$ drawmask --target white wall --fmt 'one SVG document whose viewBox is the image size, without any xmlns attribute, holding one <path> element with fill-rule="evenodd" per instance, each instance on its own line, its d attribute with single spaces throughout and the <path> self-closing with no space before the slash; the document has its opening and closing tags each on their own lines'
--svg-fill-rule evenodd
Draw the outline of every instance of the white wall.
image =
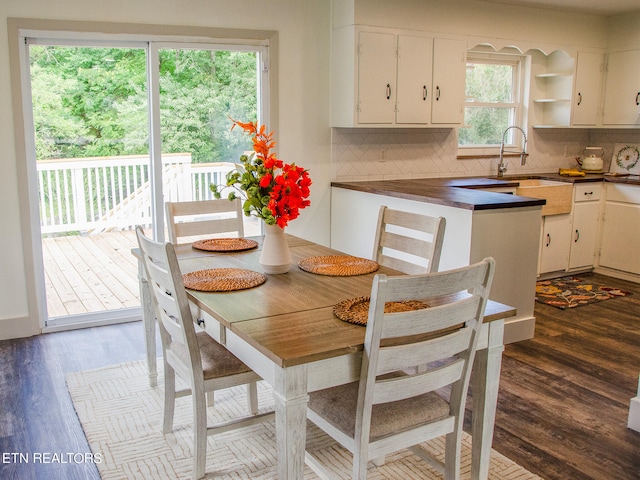
<svg viewBox="0 0 640 480">
<path fill-rule="evenodd" d="M 24 148 L 16 142 L 16 134 L 22 127 L 15 124 L 13 108 L 20 104 L 12 99 L 12 82 L 18 78 L 17 72 L 9 70 L 10 59 L 7 19 L 11 17 L 96 22 L 186 26 L 212 28 L 230 28 L 277 31 L 278 70 L 272 72 L 279 96 L 272 99 L 272 119 L 277 128 L 277 152 L 280 157 L 309 169 L 313 180 L 311 204 L 291 226 L 288 231 L 325 244 L 329 242 L 329 225 L 330 133 L 328 125 L 330 3 L 326 1 L 273 0 L 268 2 L 253 0 L 116 0 L 108 2 L 88 0 L 3 0 L 0 4 L 0 142 L 3 151 L 0 157 L 0 242 L 0 339 L 39 333 L 35 295 L 34 268 L 28 231 L 25 222 L 27 216 L 24 193 L 26 188 L 19 159 L 24 157 Z"/>
</svg>

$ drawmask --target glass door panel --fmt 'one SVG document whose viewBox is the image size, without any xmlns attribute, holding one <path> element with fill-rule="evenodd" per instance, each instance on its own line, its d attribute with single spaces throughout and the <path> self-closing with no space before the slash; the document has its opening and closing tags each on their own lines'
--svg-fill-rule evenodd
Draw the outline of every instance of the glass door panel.
<svg viewBox="0 0 640 480">
<path fill-rule="evenodd" d="M 258 103 L 260 54 L 256 51 L 222 49 L 182 48 L 159 48 L 159 107 L 164 201 L 184 201 L 213 199 L 209 184 L 224 185 L 226 173 L 232 169 L 242 153 L 251 149 L 251 140 L 238 129 L 231 132 L 232 118 L 244 121 L 255 121 L 259 114 Z M 260 235 L 260 224 L 254 217 L 245 217 L 245 235 Z"/>
</svg>

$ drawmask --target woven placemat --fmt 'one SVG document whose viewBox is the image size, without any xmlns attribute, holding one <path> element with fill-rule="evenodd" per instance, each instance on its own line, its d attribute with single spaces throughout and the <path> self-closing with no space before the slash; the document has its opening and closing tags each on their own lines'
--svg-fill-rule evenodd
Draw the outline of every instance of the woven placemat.
<svg viewBox="0 0 640 480">
<path fill-rule="evenodd" d="M 254 240 L 243 238 L 215 238 L 213 239 L 209 239 L 197 241 L 192 244 L 192 248 L 200 250 L 216 252 L 226 252 L 247 250 L 258 247 L 258 243 Z"/>
<path fill-rule="evenodd" d="M 379 266 L 377 262 L 368 259 L 346 255 L 329 255 L 327 256 L 316 256 L 307 258 L 299 261 L 298 266 L 305 271 L 316 274 L 332 276 L 349 276 L 367 274 L 378 270 Z"/>
<path fill-rule="evenodd" d="M 333 311 L 335 316 L 346 322 L 361 325 L 366 325 L 367 323 L 370 304 L 370 296 L 365 296 L 345 300 L 335 305 Z M 407 301 L 387 302 L 385 305 L 385 313 L 403 312 L 429 308 L 428 304 L 420 301 L 412 300 L 405 300 Z"/>
<path fill-rule="evenodd" d="M 248 270 L 233 268 L 217 268 L 191 272 L 183 275 L 183 281 L 186 288 L 193 290 L 209 292 L 220 292 L 241 290 L 251 288 L 260 285 L 266 281 L 266 276 L 258 272 Z"/>
</svg>

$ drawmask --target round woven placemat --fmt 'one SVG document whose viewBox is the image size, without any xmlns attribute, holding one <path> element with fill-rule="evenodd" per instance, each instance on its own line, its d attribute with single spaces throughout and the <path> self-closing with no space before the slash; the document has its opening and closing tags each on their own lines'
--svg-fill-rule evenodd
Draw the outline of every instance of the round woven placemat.
<svg viewBox="0 0 640 480">
<path fill-rule="evenodd" d="M 333 311 L 336 317 L 346 322 L 361 325 L 367 325 L 370 302 L 370 296 L 364 296 L 345 300 L 335 305 Z M 420 301 L 412 300 L 405 300 L 407 301 L 387 302 L 384 309 L 385 313 L 403 312 L 429 308 L 428 304 Z"/>
<path fill-rule="evenodd" d="M 243 238 L 216 238 L 197 241 L 192 244 L 192 248 L 200 250 L 218 252 L 224 252 L 248 250 L 257 247 L 258 243 L 254 240 Z"/>
<path fill-rule="evenodd" d="M 233 291 L 251 288 L 260 285 L 266 281 L 266 276 L 258 272 L 248 270 L 233 268 L 217 268 L 191 272 L 183 275 L 183 281 L 186 288 L 193 290 L 211 292 L 218 292 Z"/>
<path fill-rule="evenodd" d="M 311 273 L 332 276 L 349 276 L 367 274 L 378 270 L 379 266 L 377 262 L 368 259 L 346 255 L 329 255 L 327 256 L 319 256 L 309 257 L 300 261 L 298 265 L 301 269 Z"/>
</svg>

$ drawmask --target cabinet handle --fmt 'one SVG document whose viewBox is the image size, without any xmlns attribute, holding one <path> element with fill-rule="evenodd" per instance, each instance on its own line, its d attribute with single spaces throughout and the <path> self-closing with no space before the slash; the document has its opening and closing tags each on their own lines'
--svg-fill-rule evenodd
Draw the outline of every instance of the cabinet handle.
<svg viewBox="0 0 640 480">
<path fill-rule="evenodd" d="M 550 234 L 547 234 L 547 241 L 546 245 L 548 248 L 549 244 L 550 246 L 551 240 Z"/>
<path fill-rule="evenodd" d="M 640 105 L 640 92 L 638 92 L 636 96 L 636 105 Z"/>
<path fill-rule="evenodd" d="M 593 195 L 594 192 L 592 191 L 590 192 L 584 192 L 585 197 L 586 196 L 590 196 Z"/>
<path fill-rule="evenodd" d="M 204 328 L 205 324 L 205 320 L 201 318 L 197 318 L 196 322 L 197 322 L 198 325 Z"/>
<path fill-rule="evenodd" d="M 439 101 L 440 97 L 440 90 L 439 86 L 436 86 L 436 101 Z M 640 91 L 639 94 L 640 96 Z"/>
<path fill-rule="evenodd" d="M 581 105 L 582 99 L 582 97 L 581 92 L 578 92 L 578 100 L 577 104 L 578 106 Z"/>
<path fill-rule="evenodd" d="M 391 88 L 390 84 L 387 84 L 386 87 L 386 98 L 389 99 L 390 99 L 391 93 Z"/>
<path fill-rule="evenodd" d="M 426 101 L 427 97 L 427 88 L 425 84 L 423 87 L 423 101 Z"/>
<path fill-rule="evenodd" d="M 574 243 L 577 243 L 578 242 L 580 237 L 579 231 L 577 228 L 575 231 Z"/>
</svg>

